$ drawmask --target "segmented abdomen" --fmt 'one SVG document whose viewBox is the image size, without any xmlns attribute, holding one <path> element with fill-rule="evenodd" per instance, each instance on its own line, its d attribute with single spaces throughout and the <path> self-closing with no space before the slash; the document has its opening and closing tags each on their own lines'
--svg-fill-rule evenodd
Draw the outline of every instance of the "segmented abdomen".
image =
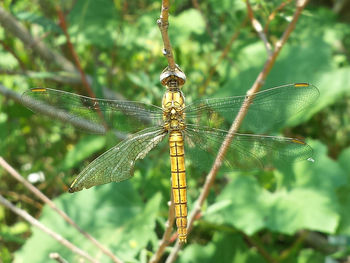
<svg viewBox="0 0 350 263">
<path fill-rule="evenodd" d="M 187 206 L 186 183 L 185 163 L 184 158 L 184 142 L 182 133 L 179 131 L 171 131 L 169 137 L 170 154 L 171 164 L 172 191 L 175 209 L 175 213 L 177 229 L 179 241 L 185 243 L 187 239 Z"/>
</svg>

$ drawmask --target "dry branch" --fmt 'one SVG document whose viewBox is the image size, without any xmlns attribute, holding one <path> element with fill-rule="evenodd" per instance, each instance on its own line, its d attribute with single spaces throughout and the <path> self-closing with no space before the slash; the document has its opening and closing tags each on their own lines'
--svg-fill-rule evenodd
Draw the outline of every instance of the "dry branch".
<svg viewBox="0 0 350 263">
<path fill-rule="evenodd" d="M 80 232 L 80 233 L 94 244 L 98 248 L 105 254 L 111 258 L 114 262 L 119 263 L 123 262 L 118 258 L 109 250 L 100 243 L 93 237 L 78 226 L 65 212 L 61 210 L 46 196 L 38 189 L 33 185 L 26 180 L 12 167 L 0 156 L 0 165 L 13 177 L 20 182 L 36 196 L 49 206 L 63 218 L 67 222 Z M 45 231 L 46 233 L 51 234 Z"/>
<path fill-rule="evenodd" d="M 272 47 L 268 40 L 266 35 L 261 24 L 255 17 L 253 11 L 249 2 L 249 0 L 246 0 L 247 10 L 248 16 L 251 22 L 252 26 L 259 36 L 263 42 L 265 46 L 268 56 L 271 56 L 273 51 L 272 52 Z"/>
<path fill-rule="evenodd" d="M 171 237 L 173 227 L 175 219 L 175 215 L 173 197 L 173 193 L 171 190 L 171 199 L 169 203 L 168 219 L 165 226 L 166 226 L 163 236 L 159 244 L 159 246 L 157 250 L 150 260 L 150 263 L 155 263 L 159 262 L 159 261 L 165 250 L 165 249 L 169 243 L 169 241 Z"/>
<path fill-rule="evenodd" d="M 170 41 L 168 34 L 168 30 L 169 24 L 168 20 L 169 12 L 169 0 L 162 0 L 162 5 L 160 17 L 157 21 L 158 26 L 159 26 L 163 41 L 164 45 L 163 54 L 167 58 L 170 71 L 175 71 L 176 64 L 174 58 Z"/>
<path fill-rule="evenodd" d="M 91 88 L 86 75 L 81 65 L 80 60 L 76 51 L 75 50 L 73 45 L 70 39 L 70 35 L 68 33 L 68 28 L 65 17 L 61 9 L 57 6 L 57 11 L 59 19 L 59 24 L 64 33 L 64 34 L 66 38 L 68 48 L 74 60 L 74 62 L 79 72 L 81 79 L 81 81 L 89 96 L 93 98 L 95 98 L 96 97 L 94 93 Z"/>
<path fill-rule="evenodd" d="M 66 71 L 72 72 L 76 72 L 74 65 L 68 60 L 64 57 L 57 53 L 49 49 L 44 42 L 39 39 L 34 39 L 25 27 L 19 22 L 9 13 L 7 12 L 0 6 L 0 23 L 6 31 L 11 32 L 15 36 L 20 39 L 27 48 L 32 50 L 38 55 L 48 64 L 54 63 L 58 65 Z"/>
</svg>

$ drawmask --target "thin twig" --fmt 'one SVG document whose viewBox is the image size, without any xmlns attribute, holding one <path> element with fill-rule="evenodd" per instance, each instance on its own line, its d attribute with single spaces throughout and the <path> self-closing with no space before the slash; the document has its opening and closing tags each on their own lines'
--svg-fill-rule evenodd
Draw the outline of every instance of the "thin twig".
<svg viewBox="0 0 350 263">
<path fill-rule="evenodd" d="M 34 226 L 35 226 L 44 232 L 52 237 L 64 246 L 71 250 L 73 252 L 90 261 L 91 262 L 98 263 L 98 261 L 96 260 L 87 253 L 76 246 L 64 238 L 60 235 L 44 225 L 25 211 L 15 206 L 1 195 L 0 196 L 0 204 L 1 204 L 9 209 L 26 220 L 27 221 Z"/>
<path fill-rule="evenodd" d="M 70 52 L 73 58 L 75 65 L 77 68 L 79 72 L 81 79 L 82 84 L 86 90 L 88 95 L 93 98 L 97 98 L 96 97 L 90 86 L 85 73 L 81 65 L 80 60 L 76 51 L 70 39 L 70 36 L 68 32 L 68 28 L 65 17 L 62 11 L 59 6 L 56 7 L 59 20 L 59 24 L 66 38 L 68 49 Z"/>
<path fill-rule="evenodd" d="M 264 33 L 267 34 L 269 26 L 269 25 L 271 22 L 275 17 L 278 12 L 282 10 L 285 6 L 289 4 L 292 0 L 287 0 L 286 2 L 282 2 L 278 7 L 274 9 L 268 17 L 268 19 L 264 27 Z"/>
<path fill-rule="evenodd" d="M 114 262 L 118 263 L 122 263 L 122 261 L 114 255 L 111 251 L 106 248 L 101 244 L 93 237 L 89 234 L 80 228 L 66 213 L 58 208 L 53 202 L 38 189 L 33 185 L 26 180 L 12 167 L 1 157 L 0 158 L 0 164 L 5 170 L 9 172 L 10 175 L 20 182 L 28 189 L 32 192 L 45 203 L 49 206 L 56 212 L 67 222 L 75 228 L 84 236 L 89 240 L 105 254 L 111 258 Z"/>
<path fill-rule="evenodd" d="M 169 21 L 168 23 L 169 7 L 169 0 L 162 0 L 162 7 L 160 17 L 157 21 L 158 26 L 159 26 L 163 41 L 164 45 L 163 53 L 166 58 L 167 58 L 170 71 L 175 71 L 176 64 L 174 59 L 169 37 L 168 34 Z"/>
<path fill-rule="evenodd" d="M 6 30 L 10 32 L 14 35 L 20 39 L 27 48 L 32 50 L 42 58 L 46 63 L 50 64 L 54 63 L 58 65 L 66 71 L 74 72 L 75 68 L 73 64 L 68 60 L 60 54 L 50 50 L 45 44 L 45 43 L 38 39 L 34 39 L 25 27 L 19 22 L 9 13 L 7 12 L 0 6 L 0 23 L 4 28 Z"/>
<path fill-rule="evenodd" d="M 190 214 L 188 226 L 188 232 L 192 231 L 193 224 L 201 210 L 201 208 L 209 193 L 210 188 L 214 182 L 218 172 L 224 159 L 224 157 L 236 133 L 244 118 L 253 99 L 252 94 L 253 94 L 259 91 L 272 67 L 283 46 L 286 42 L 294 28 L 302 11 L 305 7 L 308 1 L 309 0 L 297 0 L 296 9 L 291 22 L 287 27 L 281 38 L 277 41 L 272 55 L 268 57 L 262 70 L 257 77 L 254 83 L 247 93 L 246 99 L 243 103 L 240 110 L 228 132 L 227 136 L 222 144 L 212 167 L 206 178 L 205 183 L 198 199 L 196 200 L 194 208 Z M 177 241 L 165 263 L 171 263 L 175 261 L 179 251 L 182 246 L 178 241 Z"/>
<path fill-rule="evenodd" d="M 42 205 L 41 203 L 36 201 L 29 197 L 23 194 L 19 194 L 16 192 L 12 191 L 0 190 L 0 194 L 6 196 L 8 196 L 16 200 L 16 201 L 19 200 L 23 202 L 33 206 L 38 209 L 41 210 L 43 206 Z"/>
<path fill-rule="evenodd" d="M 160 259 L 163 254 L 165 249 L 169 243 L 169 241 L 171 237 L 173 227 L 175 218 L 175 214 L 173 198 L 173 193 L 171 190 L 171 199 L 169 203 L 168 219 L 165 225 L 166 227 L 162 238 L 159 244 L 159 246 L 157 250 L 150 260 L 150 263 L 157 263 Z"/>
<path fill-rule="evenodd" d="M 255 18 L 251 6 L 249 2 L 249 0 L 246 0 L 247 10 L 248 16 L 255 31 L 256 31 L 263 42 L 265 46 L 268 56 L 271 56 L 273 51 L 272 48 L 272 47 L 267 38 L 262 26 L 259 21 Z"/>
<path fill-rule="evenodd" d="M 76 52 L 72 43 L 70 39 L 70 35 L 68 33 L 67 25 L 65 17 L 62 11 L 58 5 L 57 5 L 56 9 L 58 14 L 59 20 L 59 24 L 64 33 L 67 42 L 68 48 L 74 60 L 74 62 L 80 74 L 81 79 L 83 87 L 84 87 L 90 97 L 95 98 L 97 97 L 91 88 L 86 75 L 81 65 L 77 52 Z M 96 105 L 96 110 L 105 128 L 108 128 L 108 126 L 103 115 L 99 106 L 100 105 Z"/>
</svg>

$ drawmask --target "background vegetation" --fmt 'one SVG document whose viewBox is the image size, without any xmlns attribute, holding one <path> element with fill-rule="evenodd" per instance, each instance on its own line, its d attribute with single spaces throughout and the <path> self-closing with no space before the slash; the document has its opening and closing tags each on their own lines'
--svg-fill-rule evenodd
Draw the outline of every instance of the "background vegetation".
<svg viewBox="0 0 350 263">
<path fill-rule="evenodd" d="M 126 262 L 146 262 L 156 249 L 163 232 L 168 210 L 170 168 L 167 148 L 159 147 L 137 164 L 134 179 L 118 184 L 114 183 L 82 191 L 73 195 L 67 194 L 67 186 L 87 163 L 119 141 L 111 136 L 103 137 L 81 133 L 41 115 L 36 115 L 21 105 L 9 91 L 19 94 L 32 87 L 49 87 L 81 94 L 85 93 L 79 74 L 72 72 L 70 66 L 75 64 L 63 27 L 59 23 L 57 7 L 64 13 L 70 40 L 97 97 L 122 98 L 159 105 L 164 89 L 159 83 L 159 74 L 167 64 L 161 53 L 163 45 L 156 22 L 160 12 L 161 0 L 124 1 L 98 0 L 53 1 L 45 0 L 2 0 L 0 6 L 7 14 L 11 14 L 31 35 L 67 61 L 45 58 L 36 52 L 35 46 L 25 42 L 1 22 L 0 33 L 0 81 L 4 88 L 0 89 L 0 155 L 24 176 L 42 173 L 46 178 L 35 181 L 35 185 L 76 221 L 82 227 Z M 291 168 L 283 167 L 250 175 L 237 172 L 220 174 L 211 192 L 201 218 L 196 222 L 188 243 L 179 254 L 178 262 L 350 262 L 350 37 L 350 5 L 345 1 L 324 1 L 312 1 L 303 12 L 292 35 L 283 49 L 266 81 L 264 88 L 297 82 L 310 82 L 320 89 L 320 99 L 303 116 L 270 133 L 305 138 L 315 151 L 315 163 L 298 162 Z M 244 0 L 194 1 L 171 2 L 169 34 L 174 48 L 176 61 L 186 73 L 188 81 L 183 90 L 188 101 L 203 97 L 221 97 L 245 94 L 262 68 L 267 56 L 263 43 L 250 25 Z M 58 252 L 70 262 L 78 262 L 78 257 L 51 238 L 0 205 L 0 262 L 49 262 L 49 252 Z M 0 169 L 0 194 L 102 262 L 111 262 L 89 242 L 37 199 L 26 188 Z M 273 44 L 284 31 L 295 9 L 295 1 L 251 1 L 254 14 L 263 26 L 268 25 L 268 38 Z M 188 186 L 189 209 L 197 197 L 205 178 L 205 172 L 189 167 Z M 287 3 L 270 22 L 269 17 L 283 2 Z M 223 55 L 225 47 L 230 49 Z"/>
</svg>

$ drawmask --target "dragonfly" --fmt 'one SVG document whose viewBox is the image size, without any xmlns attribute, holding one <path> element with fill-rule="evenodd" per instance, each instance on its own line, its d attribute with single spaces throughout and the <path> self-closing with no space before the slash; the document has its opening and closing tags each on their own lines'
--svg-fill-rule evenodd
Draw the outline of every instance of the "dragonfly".
<svg viewBox="0 0 350 263">
<path fill-rule="evenodd" d="M 241 108 L 245 107 L 243 102 L 247 99 L 247 95 L 222 98 L 204 99 L 195 101 L 189 105 L 185 105 L 185 98 L 182 91 L 186 77 L 180 68 L 176 67 L 175 72 L 166 67 L 161 76 L 161 82 L 166 88 L 162 101 L 161 107 L 140 102 L 120 100 L 101 99 L 88 97 L 50 88 L 33 88 L 22 94 L 22 103 L 34 112 L 43 113 L 42 108 L 53 106 L 54 110 L 53 118 L 61 118 L 80 123 L 87 120 L 90 125 L 80 125 L 79 129 L 91 132 L 103 134 L 111 127 L 120 130 L 136 129 L 136 132 L 98 157 L 83 169 L 69 187 L 70 193 L 111 182 L 120 182 L 131 178 L 136 161 L 143 158 L 164 139 L 168 138 L 170 153 L 171 181 L 172 195 L 174 206 L 178 238 L 181 243 L 187 242 L 187 209 L 185 152 L 194 152 L 197 157 L 199 151 L 215 155 L 228 133 L 227 129 L 220 127 L 232 122 Z M 250 170 L 257 168 L 263 169 L 281 163 L 290 163 L 300 160 L 312 160 L 313 149 L 301 139 L 236 132 L 227 152 L 224 163 L 233 169 Z M 271 88 L 249 95 L 252 100 L 249 107 L 243 126 L 245 130 L 253 130 L 268 123 L 278 123 L 296 115 L 315 102 L 320 93 L 315 86 L 305 83 L 295 83 Z"/>
</svg>

